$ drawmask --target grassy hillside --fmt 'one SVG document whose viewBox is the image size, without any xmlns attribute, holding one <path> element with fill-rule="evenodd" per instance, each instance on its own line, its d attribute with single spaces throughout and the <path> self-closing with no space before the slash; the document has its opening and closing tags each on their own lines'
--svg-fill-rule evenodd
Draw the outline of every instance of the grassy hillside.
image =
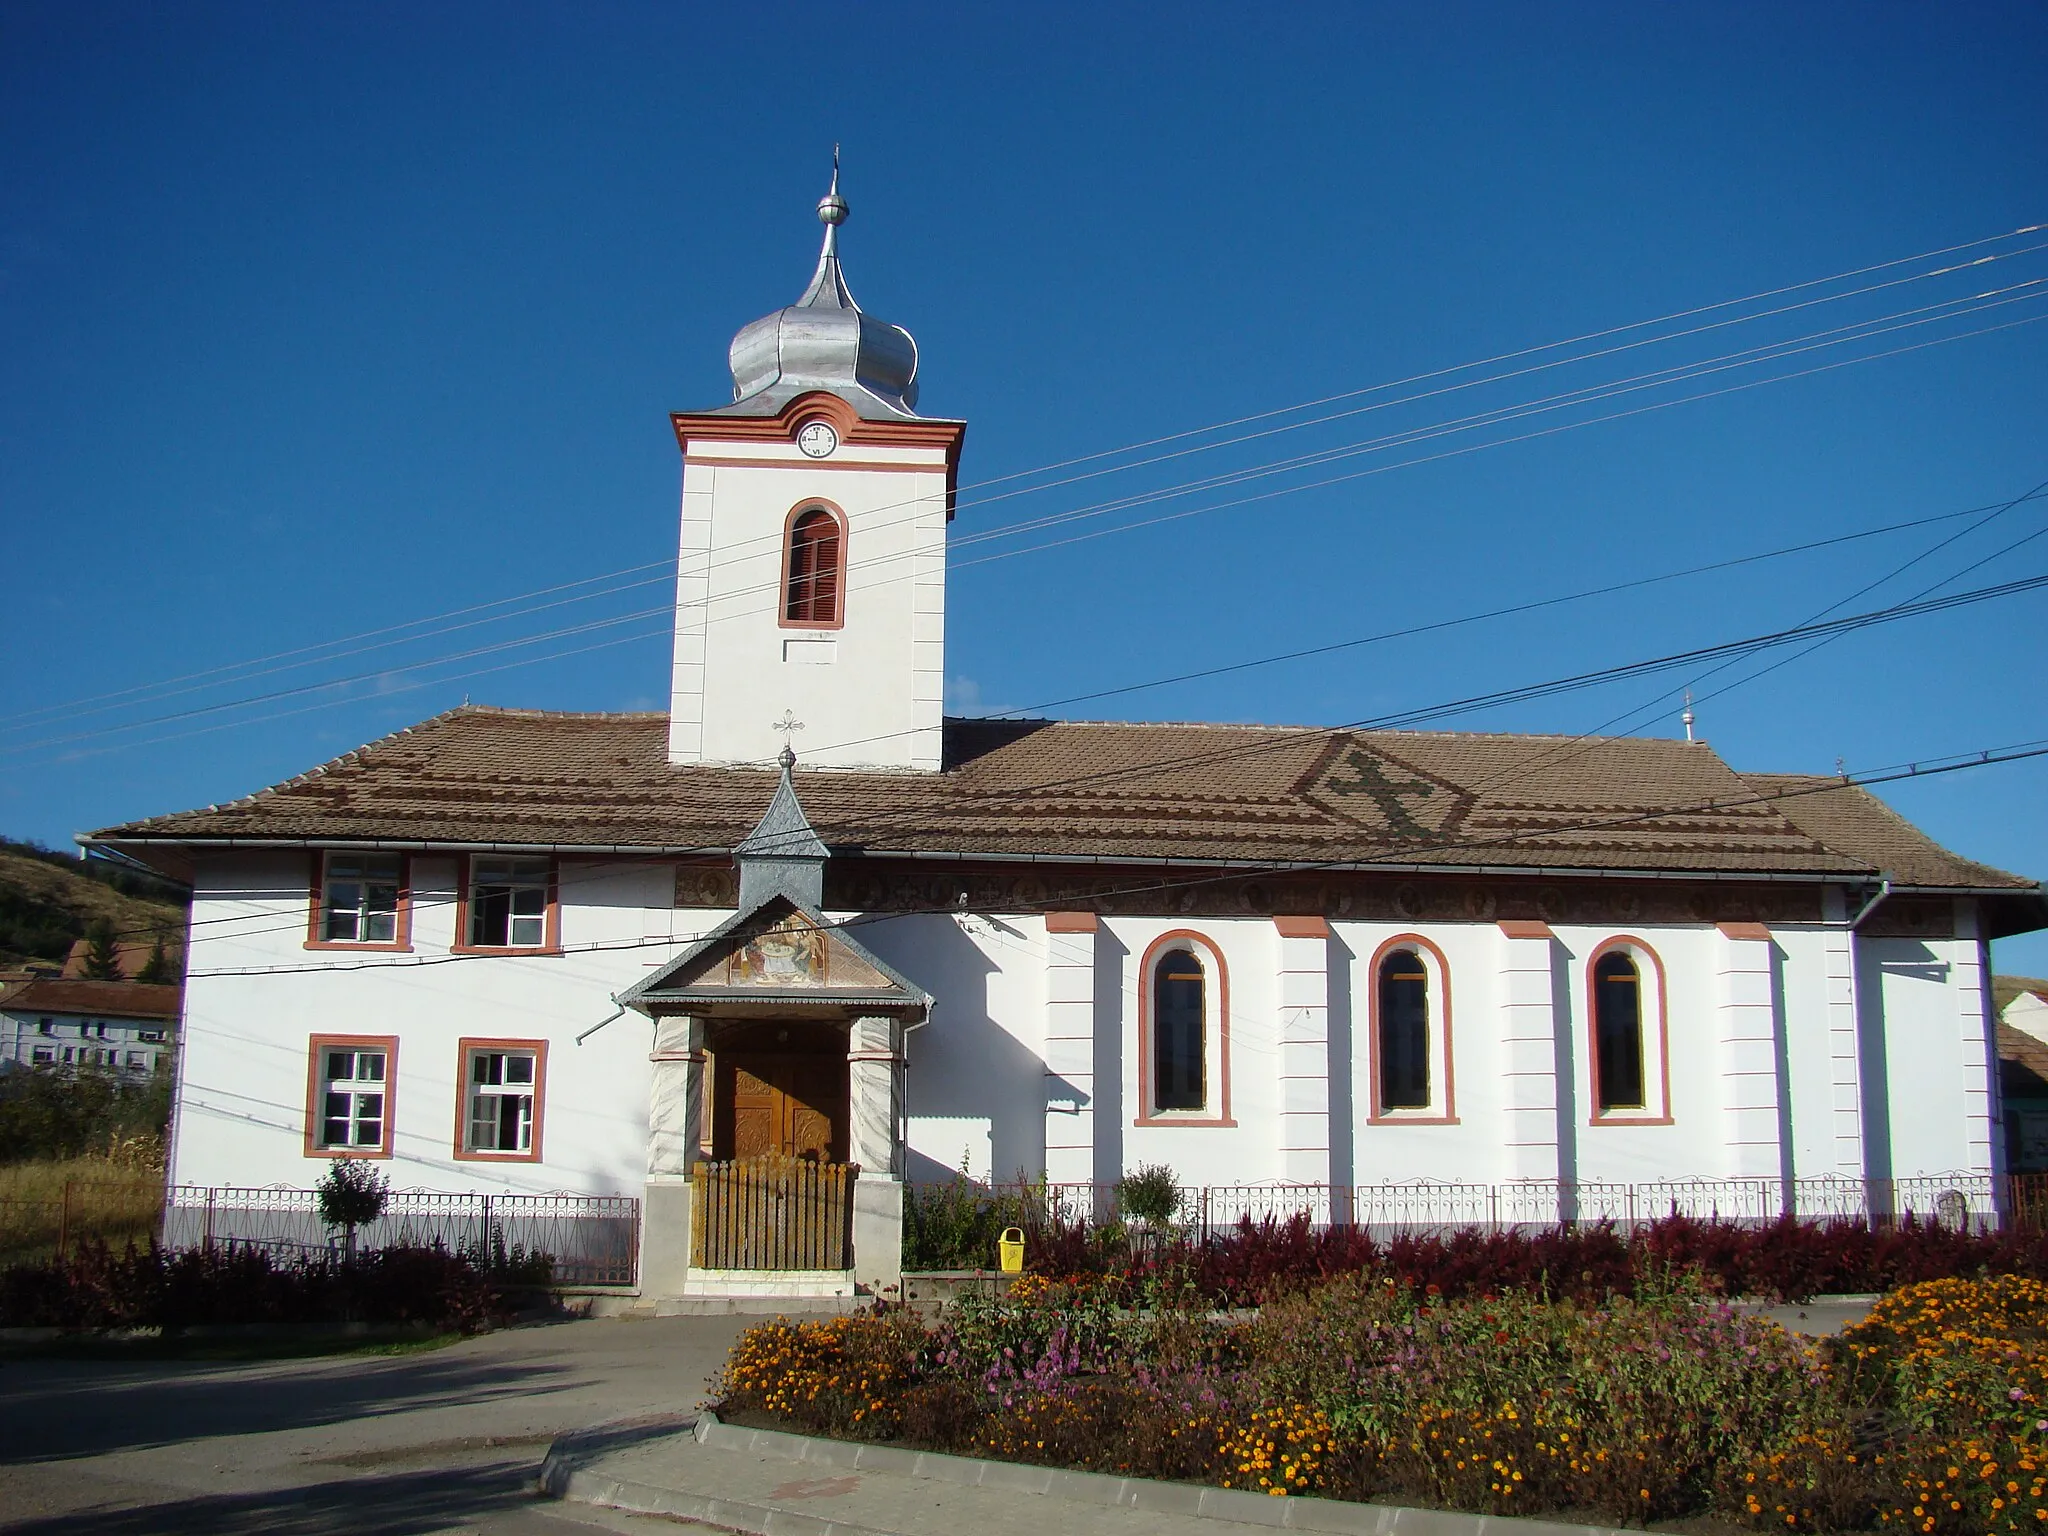
<svg viewBox="0 0 2048 1536">
<path fill-rule="evenodd" d="M 175 953 L 182 945 L 190 902 L 171 885 L 98 863 L 90 863 L 28 843 L 0 838 L 0 967 L 16 966 L 28 958 L 60 962 L 93 919 L 105 916 L 123 936 L 145 939 L 161 930 Z"/>
</svg>

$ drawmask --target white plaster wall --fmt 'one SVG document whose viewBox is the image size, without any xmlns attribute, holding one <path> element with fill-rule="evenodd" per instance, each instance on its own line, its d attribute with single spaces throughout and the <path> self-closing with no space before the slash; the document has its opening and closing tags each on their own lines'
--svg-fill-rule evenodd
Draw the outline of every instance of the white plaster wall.
<svg viewBox="0 0 2048 1536">
<path fill-rule="evenodd" d="M 1339 1182 L 1371 1184 L 1425 1180 L 1454 1183 L 1490 1183 L 1508 1178 L 1501 1138 L 1504 1104 L 1500 1043 L 1499 930 L 1492 924 L 1434 925 L 1419 929 L 1411 925 L 1344 923 L 1334 925 L 1333 969 L 1341 962 L 1348 972 L 1348 1005 L 1349 1115 L 1353 1139 L 1353 1178 Z M 1457 1124 L 1369 1124 L 1377 1090 L 1372 1080 L 1373 954 L 1390 939 L 1418 932 L 1442 950 L 1448 979 L 1451 1105 Z M 1339 1026 L 1333 1018 L 1333 1056 L 1337 1053 Z M 1333 976 L 1333 1016 L 1337 983 Z"/>
<path fill-rule="evenodd" d="M 1783 997 L 1785 1091 L 1791 1143 L 1791 1174 L 1792 1178 L 1859 1177 L 1862 1169 L 1838 1167 L 1834 1118 L 1835 1080 L 1834 1040 L 1829 1013 L 1827 948 L 1834 936 L 1817 925 L 1772 928 L 1772 941 L 1778 953 L 1777 974 Z"/>
<path fill-rule="evenodd" d="M 1043 1166 L 1042 1073 L 1042 1013 L 1043 923 L 1041 918 L 938 914 L 904 914 L 860 922 L 851 934 L 934 997 L 930 1021 L 907 1036 L 905 1101 L 910 1145 L 909 1174 L 913 1181 L 929 1181 L 957 1171 L 960 1152 L 972 1129 L 952 1122 L 986 1122 L 988 1167 L 998 1182 L 1036 1176 Z"/>
<path fill-rule="evenodd" d="M 673 870 L 667 863 L 563 859 L 561 941 L 614 947 L 553 957 L 453 958 L 455 859 L 416 858 L 411 955 L 305 950 L 307 856 L 251 853 L 208 860 L 199 875 L 174 1157 L 178 1182 L 308 1185 L 325 1165 L 303 1155 L 308 1037 L 317 1034 L 399 1035 L 392 1178 L 400 1187 L 637 1193 L 645 1175 L 649 1024 L 635 1014 L 616 1020 L 579 1048 L 573 1038 L 612 1011 L 610 998 L 726 915 L 671 907 Z M 1269 918 L 1181 920 L 1107 917 L 1095 935 L 1096 1102 L 1089 1106 L 1097 1180 L 1147 1161 L 1168 1163 L 1188 1185 L 1255 1184 L 1282 1180 L 1277 935 Z M 1339 1183 L 1507 1180 L 1500 933 L 1492 923 L 1404 925 L 1339 922 L 1330 936 L 1331 1179 Z M 852 933 L 936 998 L 930 1022 L 909 1036 L 906 1108 L 913 1178 L 952 1171 L 964 1146 L 1000 1181 L 1041 1171 L 1045 1155 L 1046 931 L 1039 915 L 908 914 L 859 921 Z M 1634 928 L 1663 965 L 1671 1124 L 1592 1124 L 1585 966 L 1613 928 L 1559 926 L 1549 944 L 1560 1072 L 1559 1172 L 1586 1183 L 1722 1176 L 1727 1156 L 1716 991 L 1723 936 L 1704 926 Z M 1884 1154 L 1899 1175 L 1969 1167 L 1955 948 L 1974 941 L 1860 940 L 1867 1031 L 1881 1047 Z M 1228 970 L 1232 1126 L 1136 1126 L 1140 960 L 1153 940 L 1176 928 L 1201 933 Z M 1455 1124 L 1370 1124 L 1371 954 L 1402 932 L 1419 932 L 1442 950 L 1448 969 Z M 1824 929 L 1810 925 L 1772 930 L 1784 1024 L 1782 1093 L 1796 1176 L 1834 1173 L 1837 1079 Z M 543 1163 L 494 1165 L 454 1159 L 457 1041 L 467 1035 L 550 1040 Z"/>
<path fill-rule="evenodd" d="M 1956 991 L 1964 960 L 1974 960 L 1974 941 L 1955 939 L 1862 938 L 1858 945 L 1859 989 L 1864 1011 L 1863 1030 L 1866 1102 L 1885 1106 L 1881 1125 L 1866 1125 L 1873 1174 L 1906 1177 L 1963 1170 L 1988 1171 L 1988 1158 L 1973 1154 L 1965 1110 L 1964 1061 L 1958 1038 L 1959 1004 Z"/>
<path fill-rule="evenodd" d="M 671 714 L 670 759 L 679 762 L 768 762 L 784 741 L 771 727 L 788 712 L 804 723 L 793 744 L 808 766 L 939 769 L 943 674 L 946 469 L 941 449 L 841 446 L 830 460 L 810 461 L 791 445 L 692 441 L 685 469 Z M 843 627 L 837 630 L 785 629 L 779 623 L 784 533 L 791 510 L 810 498 L 831 501 L 848 520 Z M 912 467 L 859 469 L 858 463 Z"/>
<path fill-rule="evenodd" d="M 563 860 L 561 934 L 564 945 L 618 944 L 614 950 L 543 957 L 453 957 L 455 860 L 415 859 L 412 953 L 386 954 L 305 949 L 308 856 L 264 853 L 208 859 L 197 874 L 172 1179 L 186 1184 L 308 1186 L 323 1174 L 327 1160 L 303 1155 L 309 1038 L 329 1034 L 394 1035 L 400 1039 L 391 1108 L 395 1153 L 383 1169 L 397 1188 L 483 1191 L 637 1193 L 645 1180 L 649 1025 L 635 1014 L 617 1020 L 579 1047 L 574 1037 L 613 1011 L 609 1000 L 668 950 L 640 947 L 653 908 L 666 929 L 674 877 L 670 865 Z M 454 1158 L 458 1041 L 465 1037 L 545 1038 L 549 1044 L 541 1163 L 485 1163 Z"/>
</svg>

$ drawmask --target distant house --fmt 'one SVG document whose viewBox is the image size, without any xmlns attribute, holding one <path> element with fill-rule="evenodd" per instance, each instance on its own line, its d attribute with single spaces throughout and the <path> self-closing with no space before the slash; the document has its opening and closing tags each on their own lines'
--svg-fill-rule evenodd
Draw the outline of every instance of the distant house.
<svg viewBox="0 0 2048 1536">
<path fill-rule="evenodd" d="M 2048 1042 L 2048 990 L 2030 988 L 2021 991 L 2000 1010 L 2000 1019 L 2002 1023 L 2039 1041 Z"/>
<path fill-rule="evenodd" d="M 2001 1021 L 1996 1040 L 2004 1118 L 2008 1170 L 2017 1173 L 2048 1173 L 2048 1043 L 2032 1032 Z M 2036 1015 L 2048 1024 L 2048 1006 L 2035 994 L 2022 994 L 2022 998 L 2033 997 Z M 2013 1005 L 2009 1004 L 2004 1012 L 2007 1020 L 2012 1017 Z"/>
<path fill-rule="evenodd" d="M 121 980 L 134 981 L 147 966 L 155 947 L 155 940 L 118 940 L 115 947 L 115 964 Z M 67 979 L 89 979 L 87 969 L 91 940 L 86 937 L 74 941 L 62 966 L 61 975 Z M 177 957 L 174 949 L 170 956 L 175 964 Z"/>
<path fill-rule="evenodd" d="M 171 1051 L 182 1004 L 181 986 L 33 977 L 11 983 L 0 995 L 0 1061 L 15 1066 L 49 1066 L 98 1069 L 143 1078 L 155 1072 Z"/>
</svg>

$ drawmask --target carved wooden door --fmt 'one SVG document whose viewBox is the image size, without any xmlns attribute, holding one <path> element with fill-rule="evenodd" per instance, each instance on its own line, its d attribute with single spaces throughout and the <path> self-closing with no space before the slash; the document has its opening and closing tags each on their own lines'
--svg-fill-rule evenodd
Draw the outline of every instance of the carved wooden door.
<svg viewBox="0 0 2048 1536">
<path fill-rule="evenodd" d="M 845 1061 L 829 1057 L 724 1051 L 716 1057 L 717 1092 L 714 1106 L 713 1157 L 721 1160 L 784 1156 L 843 1163 L 847 1144 L 847 1089 Z"/>
</svg>

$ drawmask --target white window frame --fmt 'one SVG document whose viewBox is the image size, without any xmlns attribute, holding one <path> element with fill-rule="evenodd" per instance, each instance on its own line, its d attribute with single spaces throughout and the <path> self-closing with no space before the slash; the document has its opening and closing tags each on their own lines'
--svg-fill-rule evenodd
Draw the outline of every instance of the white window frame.
<svg viewBox="0 0 2048 1536">
<path fill-rule="evenodd" d="M 1371 1032 L 1368 1042 L 1368 1124 L 1422 1123 L 1441 1124 L 1456 1123 L 1454 1066 L 1451 1039 L 1451 992 L 1447 961 L 1435 944 L 1418 933 L 1402 933 L 1387 940 L 1374 951 L 1367 967 L 1368 1004 L 1366 1012 Z M 1427 999 L 1426 1021 L 1430 1100 L 1425 1106 L 1388 1108 L 1382 1105 L 1380 972 L 1389 958 L 1398 953 L 1412 954 L 1420 963 L 1426 979 Z"/>
<path fill-rule="evenodd" d="M 334 851 L 326 853 L 322 860 L 318 926 L 314 941 L 323 945 L 356 945 L 398 948 L 405 943 L 406 861 L 403 855 Z M 377 899 L 380 892 L 389 891 L 389 907 Z M 344 899 L 342 892 L 353 892 Z"/>
<path fill-rule="evenodd" d="M 1190 930 L 1172 930 L 1156 937 L 1143 952 L 1136 982 L 1141 990 L 1138 1017 L 1141 1030 L 1140 1079 L 1136 1101 L 1140 1108 L 1134 1124 L 1144 1127 L 1201 1126 L 1233 1126 L 1227 1014 L 1229 1003 L 1229 974 L 1218 945 L 1206 935 Z M 1158 971 L 1176 953 L 1191 954 L 1199 961 L 1204 975 L 1203 994 L 1204 1103 L 1201 1108 L 1159 1108 L 1156 1095 L 1156 988 Z"/>
<path fill-rule="evenodd" d="M 1592 1126 L 1671 1124 L 1666 1006 L 1667 985 L 1661 957 L 1655 949 L 1634 935 L 1614 935 L 1596 945 L 1584 963 L 1582 973 L 1587 1123 Z M 1599 1100 L 1599 1025 L 1595 976 L 1599 962 L 1614 952 L 1625 954 L 1635 965 L 1638 981 L 1638 1026 L 1641 1048 L 1644 1105 L 1602 1109 Z"/>
<path fill-rule="evenodd" d="M 538 1040 L 466 1039 L 460 1043 L 455 1155 L 464 1160 L 540 1161 L 546 1088 L 547 1042 Z M 512 1145 L 506 1146 L 508 1119 Z"/>
<path fill-rule="evenodd" d="M 368 1157 L 388 1156 L 392 1142 L 396 1043 L 379 1039 L 317 1038 L 313 1042 L 312 1084 L 309 1106 L 308 1152 L 314 1155 Z M 341 1138 L 335 1138 L 330 1132 L 337 1121 L 347 1126 Z M 363 1140 L 362 1131 L 374 1123 L 376 1140 Z M 347 1058 L 347 1074 L 336 1073 L 337 1062 Z M 374 1074 L 366 1070 L 372 1058 L 376 1064 Z M 365 1108 L 369 1100 L 377 1101 L 374 1111 Z"/>
<path fill-rule="evenodd" d="M 550 946 L 555 890 L 555 861 L 547 856 L 474 855 L 468 862 L 464 907 L 464 930 L 457 941 L 460 947 L 473 950 L 544 950 Z M 486 917 L 479 893 L 486 890 L 507 892 L 504 935 L 500 938 L 479 937 L 479 927 Z"/>
</svg>

